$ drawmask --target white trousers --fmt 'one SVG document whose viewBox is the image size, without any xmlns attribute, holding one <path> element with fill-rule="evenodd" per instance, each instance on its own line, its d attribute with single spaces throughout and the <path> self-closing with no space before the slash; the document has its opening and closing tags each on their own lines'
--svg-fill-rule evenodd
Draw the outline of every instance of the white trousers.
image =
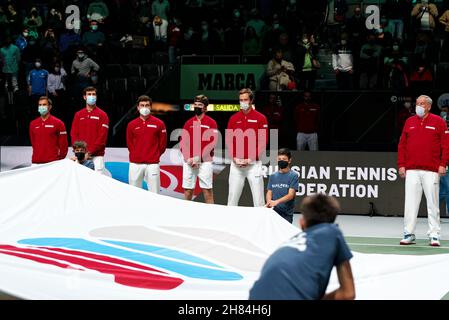
<svg viewBox="0 0 449 320">
<path fill-rule="evenodd" d="M 430 237 L 435 237 L 439 238 L 440 228 L 439 194 L 439 178 L 438 173 L 424 170 L 407 170 L 405 180 L 405 196 L 404 219 L 404 234 L 414 234 L 416 225 L 419 208 L 423 191 L 425 195 L 427 203 L 428 221 L 428 231 L 427 235 Z"/>
<path fill-rule="evenodd" d="M 159 164 L 142 164 L 130 163 L 129 170 L 129 184 L 137 187 L 142 188 L 143 179 L 147 184 L 149 192 L 157 193 L 161 192 L 160 191 L 160 168 Z"/>
<path fill-rule="evenodd" d="M 297 150 L 305 150 L 306 145 L 308 145 L 309 149 L 309 151 L 318 151 L 318 137 L 317 133 L 313 133 L 309 134 L 298 132 L 297 135 Z"/>
<path fill-rule="evenodd" d="M 234 162 L 231 162 L 230 173 L 228 183 L 229 183 L 228 206 L 238 206 L 239 201 L 245 182 L 245 178 L 248 179 L 249 185 L 251 189 L 253 199 L 253 203 L 255 207 L 265 206 L 264 195 L 264 184 L 262 170 L 262 161 L 258 161 L 252 164 L 251 164 L 244 168 L 240 168 L 236 166 Z"/>
<path fill-rule="evenodd" d="M 213 167 L 212 162 L 204 162 L 200 163 L 198 168 L 193 168 L 185 162 L 183 164 L 183 180 L 182 185 L 183 189 L 194 189 L 196 184 L 197 176 L 199 180 L 199 184 L 201 189 L 213 189 Z"/>
<path fill-rule="evenodd" d="M 101 174 L 105 174 L 105 171 L 104 156 L 96 156 L 91 158 L 94 164 L 94 167 L 95 171 Z"/>
</svg>

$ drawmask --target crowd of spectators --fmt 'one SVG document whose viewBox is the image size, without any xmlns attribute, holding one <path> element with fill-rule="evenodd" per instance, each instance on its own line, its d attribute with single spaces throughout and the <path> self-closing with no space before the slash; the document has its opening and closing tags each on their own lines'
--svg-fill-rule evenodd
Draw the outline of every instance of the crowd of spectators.
<svg viewBox="0 0 449 320">
<path fill-rule="evenodd" d="M 172 1 L 168 0 L 70 0 L 65 1 L 47 0 L 0 0 L 0 47 L 1 80 L 8 92 L 29 97 L 27 105 L 32 106 L 37 96 L 46 93 L 53 98 L 56 110 L 76 110 L 81 102 L 81 90 L 88 85 L 95 85 L 101 91 L 108 78 L 107 66 L 113 64 L 153 64 L 158 66 L 155 71 L 158 77 L 164 73 L 164 66 L 179 63 L 181 55 L 222 55 L 257 56 L 261 64 L 266 64 L 266 75 L 261 88 L 274 91 L 314 89 L 324 72 L 324 59 L 330 62 L 338 89 L 387 89 L 410 92 L 415 88 L 433 88 L 438 82 L 437 65 L 449 61 L 449 12 L 448 1 L 434 3 L 423 0 L 387 0 L 381 3 L 380 25 L 370 30 L 366 26 L 365 6 L 360 6 L 355 1 L 335 0 L 330 1 L 274 0 L 253 1 L 195 0 Z M 67 9 L 74 4 L 80 11 L 79 23 L 73 17 L 74 11 Z M 5 119 L 8 115 L 0 96 L 0 117 Z M 326 12 L 323 2 L 330 8 Z"/>
</svg>

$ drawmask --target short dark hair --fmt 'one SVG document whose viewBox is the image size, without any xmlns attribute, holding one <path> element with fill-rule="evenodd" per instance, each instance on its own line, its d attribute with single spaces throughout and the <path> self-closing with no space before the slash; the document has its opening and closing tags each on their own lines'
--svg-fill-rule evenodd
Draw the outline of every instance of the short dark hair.
<svg viewBox="0 0 449 320">
<path fill-rule="evenodd" d="M 74 142 L 72 147 L 74 148 L 72 149 L 82 148 L 87 149 L 87 143 L 85 141 L 79 140 Z"/>
<path fill-rule="evenodd" d="M 140 95 L 142 96 L 139 96 L 137 100 L 136 105 L 139 105 L 140 102 L 150 102 L 150 106 L 152 104 L 152 100 L 149 96 L 145 95 Z"/>
<path fill-rule="evenodd" d="M 338 201 L 334 197 L 328 196 L 324 194 L 316 194 L 311 196 L 306 197 L 302 202 L 301 207 L 301 211 L 306 222 L 307 227 L 322 223 L 334 223 L 337 216 L 341 209 Z"/>
<path fill-rule="evenodd" d="M 83 92 L 83 96 L 84 94 L 85 96 L 88 91 L 93 91 L 97 92 L 97 89 L 95 87 L 91 86 L 84 88 Z"/>
<path fill-rule="evenodd" d="M 239 96 L 244 94 L 248 94 L 251 101 L 253 101 L 254 97 L 254 95 L 251 89 L 249 88 L 244 88 L 239 91 Z"/>
<path fill-rule="evenodd" d="M 205 107 L 207 107 L 209 103 L 208 97 L 204 95 L 198 95 L 194 98 L 194 102 L 199 102 L 203 104 L 204 104 Z"/>
<path fill-rule="evenodd" d="M 38 102 L 42 100 L 47 100 L 48 103 L 51 107 L 52 105 L 52 100 L 47 96 L 43 96 L 39 97 L 39 98 Z"/>
<path fill-rule="evenodd" d="M 291 158 L 291 153 L 290 149 L 286 148 L 282 148 L 278 150 L 278 156 L 280 155 L 284 155 L 288 157 L 289 161 Z"/>
</svg>

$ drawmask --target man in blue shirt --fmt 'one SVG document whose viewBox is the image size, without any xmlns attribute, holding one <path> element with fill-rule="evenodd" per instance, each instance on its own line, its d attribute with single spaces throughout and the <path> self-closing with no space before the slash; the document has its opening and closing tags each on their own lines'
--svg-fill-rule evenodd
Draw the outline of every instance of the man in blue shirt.
<svg viewBox="0 0 449 320">
<path fill-rule="evenodd" d="M 273 208 L 278 214 L 292 224 L 293 219 L 296 191 L 297 193 L 299 182 L 299 177 L 297 173 L 290 170 L 291 160 L 291 154 L 290 150 L 286 148 L 283 148 L 278 151 L 278 163 L 279 171 L 270 175 L 267 188 L 266 200 L 268 208 Z"/>
<path fill-rule="evenodd" d="M 339 203 L 335 198 L 322 194 L 317 194 L 304 199 L 301 206 L 302 215 L 299 222 L 303 231 L 298 234 L 285 243 L 268 258 L 263 267 L 259 278 L 254 284 L 250 291 L 249 300 L 316 300 L 320 299 L 341 300 L 351 300 L 355 298 L 355 288 L 350 263 L 352 255 L 338 226 L 333 223 L 340 209 Z M 329 281 L 330 275 L 334 265 L 336 266 L 340 287 L 329 293 L 325 294 Z"/>
<path fill-rule="evenodd" d="M 42 69 L 41 59 L 37 58 L 35 61 L 35 68 L 30 71 L 27 78 L 28 89 L 28 93 L 31 98 L 31 105 L 35 105 L 41 96 L 47 96 L 47 82 L 49 73 L 46 69 Z"/>
</svg>

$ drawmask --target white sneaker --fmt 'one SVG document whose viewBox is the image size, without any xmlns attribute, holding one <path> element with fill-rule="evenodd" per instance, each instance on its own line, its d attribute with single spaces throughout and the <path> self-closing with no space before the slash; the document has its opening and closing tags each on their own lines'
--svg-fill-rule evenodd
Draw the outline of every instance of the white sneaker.
<svg viewBox="0 0 449 320">
<path fill-rule="evenodd" d="M 431 239 L 430 237 L 430 241 L 429 245 L 432 246 L 440 247 L 438 246 L 440 246 L 440 242 L 438 238 L 434 237 L 432 237 Z"/>
<path fill-rule="evenodd" d="M 403 239 L 400 241 L 400 245 L 409 245 L 417 243 L 415 241 L 416 239 L 414 234 L 405 234 Z"/>
</svg>

